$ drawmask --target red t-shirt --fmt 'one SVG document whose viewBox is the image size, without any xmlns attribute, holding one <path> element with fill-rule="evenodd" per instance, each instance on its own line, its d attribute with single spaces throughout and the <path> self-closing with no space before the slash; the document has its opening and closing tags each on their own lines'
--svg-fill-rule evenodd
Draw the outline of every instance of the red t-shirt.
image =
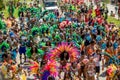
<svg viewBox="0 0 120 80">
<path fill-rule="evenodd" d="M 95 12 L 96 16 L 99 16 L 100 15 L 100 11 L 98 7 L 96 10 L 95 8 Z"/>
</svg>

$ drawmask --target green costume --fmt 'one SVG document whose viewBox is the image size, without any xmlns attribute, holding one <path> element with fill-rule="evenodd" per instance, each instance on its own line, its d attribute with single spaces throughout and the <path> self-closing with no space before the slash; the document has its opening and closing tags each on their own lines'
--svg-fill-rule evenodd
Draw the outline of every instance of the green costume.
<svg viewBox="0 0 120 80">
<path fill-rule="evenodd" d="M 77 35 L 75 31 L 72 35 L 73 39 L 76 40 L 77 40 Z"/>
<path fill-rule="evenodd" d="M 56 17 L 54 13 L 52 12 L 48 14 L 49 19 L 55 19 Z"/>
<path fill-rule="evenodd" d="M 36 49 L 38 50 L 38 54 L 42 56 L 43 56 L 45 52 L 41 49 Z"/>
<path fill-rule="evenodd" d="M 1 50 L 4 46 L 6 48 L 4 49 L 9 49 L 10 47 L 10 45 L 5 41 L 1 43 L 0 48 Z"/>
<path fill-rule="evenodd" d="M 15 8 L 14 9 L 14 5 L 9 5 L 8 10 L 10 16 L 13 16 Z"/>
<path fill-rule="evenodd" d="M 44 10 L 41 14 L 42 18 L 48 11 L 48 10 Z"/>
<path fill-rule="evenodd" d="M 32 55 L 31 50 L 31 48 L 27 48 L 26 54 L 28 58 L 29 56 L 29 59 Z M 37 54 L 41 55 L 42 57 L 44 55 L 44 51 L 40 49 L 37 49 Z"/>
<path fill-rule="evenodd" d="M 22 6 L 24 7 L 19 7 L 18 11 L 18 15 L 20 18 L 20 13 L 23 12 L 25 12 L 27 10 L 26 6 Z"/>
<path fill-rule="evenodd" d="M 53 27 L 54 30 L 58 28 L 58 25 L 56 24 L 54 24 Z"/>
<path fill-rule="evenodd" d="M 76 9 L 74 5 L 70 5 L 69 8 L 69 10 L 75 11 Z"/>
<path fill-rule="evenodd" d="M 39 32 L 39 28 L 36 26 L 35 26 L 31 29 L 32 33 L 33 37 L 35 35 Z"/>
<path fill-rule="evenodd" d="M 46 42 L 41 42 L 39 43 L 40 47 L 45 47 L 46 46 Z"/>
<path fill-rule="evenodd" d="M 72 23 L 72 27 L 75 28 L 77 28 L 78 24 L 77 26 L 77 23 L 73 22 L 75 23 Z"/>
<path fill-rule="evenodd" d="M 39 13 L 39 9 L 35 7 L 31 7 L 29 10 L 31 14 L 31 17 L 33 17 L 37 15 L 38 16 L 37 14 Z"/>
<path fill-rule="evenodd" d="M 37 19 L 40 19 L 41 15 L 42 9 L 43 8 L 39 7 L 37 9 L 36 15 L 35 15 Z"/>
<path fill-rule="evenodd" d="M 40 33 L 42 34 L 46 32 L 49 28 L 50 27 L 46 24 L 42 24 L 40 28 L 39 29 Z"/>
<path fill-rule="evenodd" d="M 56 42 L 57 41 L 61 41 L 62 40 L 59 34 L 56 34 L 55 37 Z"/>
<path fill-rule="evenodd" d="M 0 19 L 0 29 L 5 29 L 6 28 L 6 24 Z"/>
<path fill-rule="evenodd" d="M 31 48 L 27 48 L 26 53 L 27 57 L 30 58 L 32 54 L 30 51 L 31 51 Z"/>
</svg>

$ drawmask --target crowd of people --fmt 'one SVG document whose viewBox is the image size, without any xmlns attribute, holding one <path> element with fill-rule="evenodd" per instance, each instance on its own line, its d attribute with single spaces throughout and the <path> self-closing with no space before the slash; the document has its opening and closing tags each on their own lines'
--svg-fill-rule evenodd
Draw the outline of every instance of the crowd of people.
<svg viewBox="0 0 120 80">
<path fill-rule="evenodd" d="M 19 17 L 15 18 L 13 14 L 14 12 L 9 11 L 10 15 L 8 18 L 5 18 L 4 13 L 1 14 L 0 25 L 0 53 L 1 69 L 0 69 L 3 80 L 83 80 L 99 80 L 100 74 L 100 70 L 105 71 L 106 80 L 120 80 L 120 27 L 111 22 L 107 22 L 109 9 L 105 5 L 101 5 L 98 3 L 94 6 L 92 2 L 89 6 L 82 2 L 76 5 L 77 4 L 73 2 L 70 4 L 64 1 L 62 1 L 59 6 L 60 10 L 56 10 L 52 12 L 51 11 L 43 10 L 39 2 L 33 3 L 28 4 L 30 5 L 20 5 L 17 7 L 19 11 L 18 12 Z M 92 8 L 96 5 L 96 9 Z M 8 9 L 13 10 L 13 7 Z"/>
</svg>

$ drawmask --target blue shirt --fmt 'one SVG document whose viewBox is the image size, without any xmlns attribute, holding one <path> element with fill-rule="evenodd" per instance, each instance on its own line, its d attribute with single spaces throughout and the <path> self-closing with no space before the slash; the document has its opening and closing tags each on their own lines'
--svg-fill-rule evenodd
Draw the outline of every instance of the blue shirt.
<svg viewBox="0 0 120 80">
<path fill-rule="evenodd" d="M 118 48 L 118 43 L 116 41 L 113 45 L 113 48 L 116 49 Z"/>
<path fill-rule="evenodd" d="M 96 38 L 97 43 L 98 42 L 102 40 L 102 36 L 98 35 Z"/>
<path fill-rule="evenodd" d="M 88 35 L 90 34 L 86 35 L 86 40 L 91 41 L 92 39 L 90 35 Z"/>
<path fill-rule="evenodd" d="M 106 43 L 102 43 L 101 48 L 102 49 L 106 49 L 107 47 Z"/>
</svg>

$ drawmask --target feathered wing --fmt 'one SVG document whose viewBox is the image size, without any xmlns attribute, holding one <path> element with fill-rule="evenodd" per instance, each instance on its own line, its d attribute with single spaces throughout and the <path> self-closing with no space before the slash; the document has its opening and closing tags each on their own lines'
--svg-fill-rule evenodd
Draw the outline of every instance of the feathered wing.
<svg viewBox="0 0 120 80">
<path fill-rule="evenodd" d="M 54 60 L 49 60 L 45 66 L 43 71 L 49 71 L 51 73 L 49 74 L 55 77 L 58 75 L 57 66 L 57 62 Z"/>
<path fill-rule="evenodd" d="M 51 60 L 57 58 L 55 57 L 59 57 L 61 53 L 66 52 L 68 53 L 71 60 L 70 61 L 74 62 L 75 61 L 78 54 L 78 50 L 70 44 L 64 42 L 64 43 L 59 44 L 58 47 L 57 47 L 53 50 L 50 51 L 50 58 Z"/>
<path fill-rule="evenodd" d="M 64 43 L 59 44 L 55 49 L 51 50 L 49 54 L 48 55 L 49 59 L 46 65 L 45 66 L 43 71 L 47 70 L 48 71 L 51 73 L 49 74 L 55 77 L 58 75 L 58 65 L 56 61 L 56 58 L 61 56 L 59 55 L 64 52 L 67 52 L 69 55 L 71 63 L 72 62 L 76 61 L 77 58 L 76 58 L 78 54 L 78 50 L 70 44 L 64 42 Z M 69 65 L 66 66 L 67 68 L 71 65 L 68 66 Z M 45 78 L 44 80 L 46 80 Z M 43 75 L 43 77 L 44 77 L 44 76 Z"/>
<path fill-rule="evenodd" d="M 113 58 L 112 57 L 109 53 L 105 52 L 103 53 L 102 54 L 109 57 L 109 58 Z"/>
<path fill-rule="evenodd" d="M 102 54 L 110 58 L 114 63 L 115 64 L 117 65 L 120 64 L 120 63 L 119 59 L 115 56 L 111 56 L 109 53 L 106 52 L 102 53 Z"/>
<path fill-rule="evenodd" d="M 31 48 L 27 48 L 26 53 L 27 57 L 31 57 L 31 55 L 32 55 L 30 51 L 31 51 Z"/>
<path fill-rule="evenodd" d="M 41 49 L 36 50 L 38 51 L 38 54 L 43 56 L 45 52 Z"/>
</svg>

